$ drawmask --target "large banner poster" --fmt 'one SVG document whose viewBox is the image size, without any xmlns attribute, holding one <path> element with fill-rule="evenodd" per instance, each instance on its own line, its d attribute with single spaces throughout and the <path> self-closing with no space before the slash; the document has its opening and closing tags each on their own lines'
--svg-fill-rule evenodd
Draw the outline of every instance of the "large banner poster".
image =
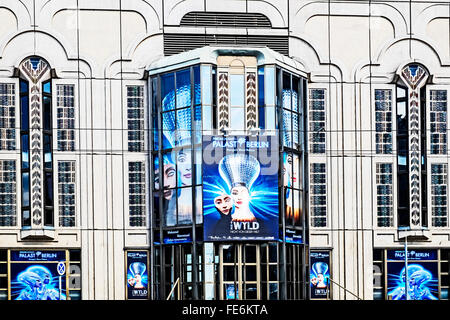
<svg viewBox="0 0 450 320">
<path fill-rule="evenodd" d="M 204 241 L 249 240 L 278 240 L 279 201 L 278 196 L 278 171 L 279 165 L 278 142 L 276 136 L 260 136 L 255 137 L 243 136 L 203 136 L 203 195 Z"/>
<path fill-rule="evenodd" d="M 311 299 L 327 299 L 328 293 L 329 282 L 330 274 L 330 253 L 323 251 L 310 251 L 310 287 Z"/>
<path fill-rule="evenodd" d="M 408 264 L 407 268 L 408 284 L 408 300 L 439 300 L 439 292 L 438 263 L 437 250 L 416 250 L 408 250 Z M 392 297 L 392 300 L 406 300 L 406 291 L 405 254 L 404 250 L 387 250 L 387 294 Z"/>
<path fill-rule="evenodd" d="M 148 251 L 127 251 L 127 299 L 148 299 L 149 297 L 148 282 L 149 284 L 148 269 Z"/>
<path fill-rule="evenodd" d="M 67 300 L 67 262 L 66 251 L 12 250 L 10 258 L 10 300 Z"/>
</svg>

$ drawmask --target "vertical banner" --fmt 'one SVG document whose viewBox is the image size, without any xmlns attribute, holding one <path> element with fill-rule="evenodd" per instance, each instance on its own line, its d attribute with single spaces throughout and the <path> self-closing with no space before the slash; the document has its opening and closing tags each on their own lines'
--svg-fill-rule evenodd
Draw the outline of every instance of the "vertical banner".
<svg viewBox="0 0 450 320">
<path fill-rule="evenodd" d="M 127 251 L 126 254 L 127 261 L 126 265 L 127 285 L 127 299 L 148 299 L 149 297 L 148 282 L 149 284 L 148 269 L 148 251 Z"/>
<path fill-rule="evenodd" d="M 328 293 L 329 282 L 330 274 L 330 253 L 325 251 L 310 251 L 310 287 L 311 299 L 327 299 Z"/>
<path fill-rule="evenodd" d="M 12 250 L 10 253 L 10 300 L 67 300 L 67 273 L 64 271 L 67 270 L 67 262 L 66 251 L 34 250 Z M 63 273 L 61 269 L 62 264 L 66 266 Z M 60 268 L 58 271 L 58 264 Z"/>
<path fill-rule="evenodd" d="M 249 240 L 278 240 L 279 203 L 278 196 L 278 170 L 279 166 L 278 141 L 276 136 L 257 135 L 259 136 L 203 136 L 203 195 L 204 241 Z"/>
<path fill-rule="evenodd" d="M 408 266 L 407 270 L 408 286 L 408 300 L 439 300 L 439 286 L 437 250 L 427 250 L 413 249 L 408 252 Z M 387 294 L 392 297 L 392 300 L 406 300 L 406 291 L 405 254 L 404 250 L 387 250 Z"/>
</svg>

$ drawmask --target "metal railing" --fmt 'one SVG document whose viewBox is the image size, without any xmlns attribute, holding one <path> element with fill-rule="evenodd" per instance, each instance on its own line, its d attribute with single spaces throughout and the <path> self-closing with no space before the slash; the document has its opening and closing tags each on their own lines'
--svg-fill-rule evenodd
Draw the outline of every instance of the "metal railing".
<svg viewBox="0 0 450 320">
<path fill-rule="evenodd" d="M 166 300 L 169 300 L 171 297 L 173 293 L 175 288 L 177 287 L 177 294 L 178 300 L 180 300 L 181 294 L 181 290 L 179 282 L 180 278 L 178 277 L 169 294 Z"/>
<path fill-rule="evenodd" d="M 349 293 L 353 296 L 357 298 L 359 300 L 364 300 L 362 299 L 358 296 L 336 282 L 333 279 L 329 278 L 328 279 L 342 289 Z M 330 294 L 330 290 L 329 289 L 331 288 L 328 288 L 328 295 Z"/>
</svg>

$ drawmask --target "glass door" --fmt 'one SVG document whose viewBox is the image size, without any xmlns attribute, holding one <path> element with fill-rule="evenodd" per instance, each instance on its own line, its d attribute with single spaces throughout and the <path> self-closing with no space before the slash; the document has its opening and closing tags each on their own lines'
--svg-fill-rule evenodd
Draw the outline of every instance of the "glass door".
<svg viewBox="0 0 450 320">
<path fill-rule="evenodd" d="M 260 285 L 261 281 L 259 245 L 253 244 L 222 244 L 220 247 L 220 300 L 255 300 L 260 299 Z"/>
</svg>

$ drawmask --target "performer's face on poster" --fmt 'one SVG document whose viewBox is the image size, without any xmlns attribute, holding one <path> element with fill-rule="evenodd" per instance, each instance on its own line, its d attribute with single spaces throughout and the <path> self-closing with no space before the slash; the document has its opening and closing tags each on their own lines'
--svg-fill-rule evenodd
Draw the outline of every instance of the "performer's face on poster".
<svg viewBox="0 0 450 320">
<path fill-rule="evenodd" d="M 164 198 L 169 201 L 172 197 L 173 193 L 172 187 L 173 189 L 176 185 L 176 175 L 175 168 L 173 164 L 168 163 L 163 166 L 164 170 L 163 174 L 164 182 Z M 159 170 L 158 168 L 155 172 L 155 187 L 158 191 L 159 187 Z"/>
<path fill-rule="evenodd" d="M 249 205 L 250 197 L 249 192 L 247 188 L 243 186 L 236 186 L 231 189 L 231 195 L 233 199 L 235 207 L 238 209 L 245 207 Z"/>
<path fill-rule="evenodd" d="M 179 176 L 179 180 L 181 184 L 181 186 L 191 185 L 192 183 L 192 177 L 191 156 L 191 151 L 189 150 L 181 150 L 177 155 L 177 167 Z"/>
<path fill-rule="evenodd" d="M 292 172 L 292 155 L 286 155 L 286 159 L 285 157 L 283 172 L 284 186 L 289 186 L 291 185 L 290 181 Z"/>
<path fill-rule="evenodd" d="M 232 206 L 233 206 L 231 197 L 227 195 L 222 195 L 224 196 L 219 196 L 214 199 L 214 203 L 218 211 L 222 214 L 227 215 L 231 212 Z"/>
<path fill-rule="evenodd" d="M 299 164 L 299 158 L 298 156 L 294 156 L 293 160 L 292 171 L 292 179 L 294 188 L 299 188 L 299 176 L 298 172 Z M 292 162 L 292 157 L 291 160 Z"/>
</svg>

